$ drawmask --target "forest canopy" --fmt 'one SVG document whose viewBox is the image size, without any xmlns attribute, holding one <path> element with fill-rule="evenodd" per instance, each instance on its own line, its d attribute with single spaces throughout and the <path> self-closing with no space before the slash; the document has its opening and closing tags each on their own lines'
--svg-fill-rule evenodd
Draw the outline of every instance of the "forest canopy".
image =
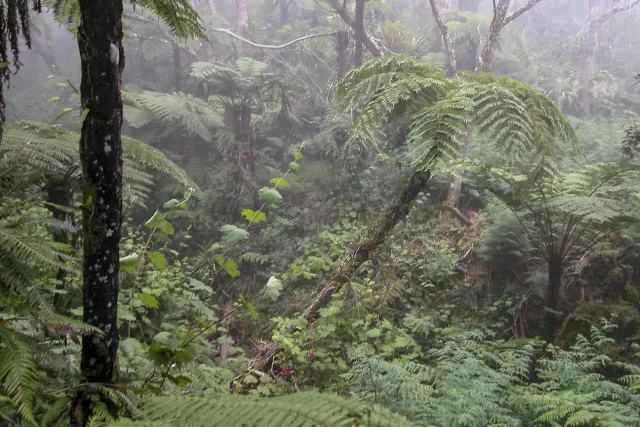
<svg viewBox="0 0 640 427">
<path fill-rule="evenodd" d="M 0 0 L 0 426 L 549 426 L 624 427 L 640 423 L 640 34 L 640 0 Z"/>
</svg>

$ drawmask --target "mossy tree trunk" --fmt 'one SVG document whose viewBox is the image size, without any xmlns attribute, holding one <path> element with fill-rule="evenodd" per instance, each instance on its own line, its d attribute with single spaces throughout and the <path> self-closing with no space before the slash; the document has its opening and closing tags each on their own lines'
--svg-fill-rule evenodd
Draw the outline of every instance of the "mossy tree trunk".
<svg viewBox="0 0 640 427">
<path fill-rule="evenodd" d="M 82 341 L 81 373 L 87 383 L 114 383 L 118 382 L 117 361 L 118 340 L 117 321 L 117 309 L 119 282 L 119 243 L 121 235 L 122 211 L 122 155 L 121 132 L 123 109 L 121 90 L 121 77 L 125 63 L 124 58 L 122 20 L 123 0 L 79 0 L 81 20 L 77 36 L 81 60 L 82 77 L 81 82 L 82 123 L 80 153 L 83 175 L 83 194 L 85 206 L 83 217 L 84 244 L 83 273 L 83 321 L 100 329 L 102 333 L 84 334 Z M 80 391 L 73 409 L 73 418 L 76 425 L 85 425 L 92 414 L 86 389 Z M 108 403 L 111 412 L 117 416 L 117 409 L 112 403 Z"/>
</svg>

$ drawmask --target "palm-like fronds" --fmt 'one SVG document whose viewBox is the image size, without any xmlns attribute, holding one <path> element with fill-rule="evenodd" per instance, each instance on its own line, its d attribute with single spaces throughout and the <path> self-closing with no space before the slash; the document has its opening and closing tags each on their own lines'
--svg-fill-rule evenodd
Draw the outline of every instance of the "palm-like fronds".
<svg viewBox="0 0 640 427">
<path fill-rule="evenodd" d="M 561 142 L 576 143 L 576 137 L 570 124 L 553 102 L 540 92 L 508 78 L 463 73 L 459 79 L 447 79 L 441 71 L 416 58 L 398 55 L 375 58 L 347 75 L 337 88 L 336 93 L 343 107 L 354 109 L 364 104 L 354 128 L 353 137 L 375 144 L 382 139 L 382 126 L 395 122 L 407 127 L 407 142 L 419 148 L 412 151 L 412 161 L 425 167 L 434 159 L 451 156 L 457 152 L 470 123 L 474 126 L 474 130 L 491 138 L 501 152 L 510 162 L 528 170 L 529 174 L 539 176 L 543 173 L 552 173 L 554 169 L 556 143 Z M 430 152 L 430 158 L 423 157 Z"/>
<path fill-rule="evenodd" d="M 188 0 L 133 0 L 129 1 L 135 6 L 139 6 L 150 11 L 160 19 L 177 37 L 186 38 L 196 38 L 205 37 L 203 27 L 199 16 Z M 81 18 L 78 0 L 46 0 L 45 4 L 52 9 L 54 17 L 57 21 L 73 32 L 77 31 Z"/>
</svg>

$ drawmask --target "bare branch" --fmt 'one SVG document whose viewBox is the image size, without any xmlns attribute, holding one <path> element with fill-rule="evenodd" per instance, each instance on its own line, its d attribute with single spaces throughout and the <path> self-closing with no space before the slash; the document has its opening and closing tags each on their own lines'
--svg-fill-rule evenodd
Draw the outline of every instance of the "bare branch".
<svg viewBox="0 0 640 427">
<path fill-rule="evenodd" d="M 597 23 L 603 23 L 614 15 L 618 13 L 626 10 L 630 10 L 637 5 L 640 4 L 640 0 L 635 0 L 628 5 L 619 6 L 619 0 L 614 2 L 611 8 L 609 9 L 596 19 Z"/>
<path fill-rule="evenodd" d="M 284 49 L 299 42 L 314 38 L 323 37 L 333 36 L 337 34 L 337 32 L 314 34 L 298 38 L 281 45 L 269 45 L 259 44 L 249 40 L 227 29 L 220 29 L 214 28 L 209 30 L 210 31 L 221 33 L 228 35 L 242 42 L 250 45 L 257 48 L 277 50 Z"/>
<path fill-rule="evenodd" d="M 503 27 L 507 25 L 511 22 L 516 19 L 530 9 L 542 1 L 543 0 L 529 0 L 523 7 L 507 16 L 504 20 L 503 25 Z"/>
<path fill-rule="evenodd" d="M 355 31 L 355 34 L 361 43 L 363 43 L 372 56 L 376 57 L 383 56 L 382 52 L 380 49 L 366 33 L 366 32 L 363 28 L 362 32 L 358 31 L 358 27 L 354 19 L 349 14 L 345 7 L 341 6 L 338 0 L 328 0 L 328 4 L 332 7 L 333 11 L 339 15 L 345 23 Z"/>
</svg>

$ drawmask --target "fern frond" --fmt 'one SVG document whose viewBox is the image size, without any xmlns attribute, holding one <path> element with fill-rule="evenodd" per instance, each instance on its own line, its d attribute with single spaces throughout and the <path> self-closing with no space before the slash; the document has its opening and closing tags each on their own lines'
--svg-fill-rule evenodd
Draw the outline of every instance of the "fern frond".
<svg viewBox="0 0 640 427">
<path fill-rule="evenodd" d="M 33 406 L 35 394 L 39 383 L 39 378 L 37 365 L 31 355 L 33 351 L 29 344 L 22 335 L 4 326 L 0 326 L 0 380 L 6 393 L 11 397 L 13 406 L 17 409 L 18 413 L 27 421 L 35 424 L 33 412 Z"/>
<path fill-rule="evenodd" d="M 270 398 L 257 398 L 233 395 L 220 396 L 213 399 L 209 397 L 157 397 L 143 401 L 141 409 L 148 416 L 146 421 L 138 421 L 124 420 L 109 424 L 110 427 L 129 427 L 155 425 L 161 422 L 166 426 L 205 425 L 243 426 L 250 425 L 278 425 L 315 426 L 319 425 L 336 426 L 351 426 L 355 423 L 364 426 L 407 426 L 411 425 L 404 417 L 392 413 L 385 409 L 333 395 L 310 392 L 302 392 L 289 395 Z"/>
</svg>

